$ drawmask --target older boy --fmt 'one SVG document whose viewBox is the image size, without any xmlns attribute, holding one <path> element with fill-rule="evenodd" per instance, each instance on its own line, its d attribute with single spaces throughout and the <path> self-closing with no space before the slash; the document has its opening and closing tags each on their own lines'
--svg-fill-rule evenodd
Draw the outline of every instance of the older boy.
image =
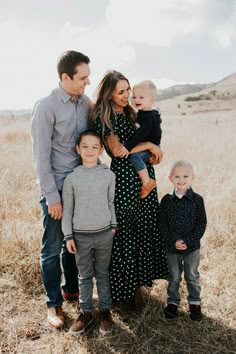
<svg viewBox="0 0 236 354">
<path fill-rule="evenodd" d="M 71 326 L 70 331 L 81 335 L 93 320 L 93 304 L 92 300 L 93 280 L 93 276 L 96 279 L 98 294 L 100 314 L 100 333 L 105 334 L 110 332 L 112 323 L 110 310 L 111 306 L 111 299 L 109 278 L 108 271 L 111 255 L 113 240 L 113 235 L 116 230 L 116 220 L 114 203 L 115 187 L 115 174 L 104 164 L 98 164 L 98 159 L 103 151 L 102 141 L 100 136 L 96 132 L 90 131 L 85 131 L 80 136 L 76 145 L 76 149 L 82 160 L 82 165 L 77 166 L 73 172 L 66 177 L 63 189 L 63 207 L 62 227 L 65 237 L 67 248 L 70 253 L 75 254 L 79 277 L 79 298 L 80 312 L 78 320 Z"/>
<path fill-rule="evenodd" d="M 200 302 L 200 296 L 199 273 L 198 269 L 200 260 L 200 240 L 205 231 L 207 222 L 203 198 L 199 194 L 195 193 L 191 187 L 193 181 L 195 177 L 192 165 L 188 162 L 184 161 L 177 161 L 173 166 L 169 178 L 174 186 L 174 191 L 164 196 L 161 201 L 159 217 L 160 223 L 160 228 L 167 253 L 167 257 L 169 269 L 168 286 L 167 292 L 168 294 L 167 306 L 164 311 L 166 319 L 171 319 L 178 316 L 178 306 L 180 302 L 180 298 L 179 289 L 181 280 L 181 276 L 183 271 L 187 285 L 190 316 L 192 320 L 199 321 L 202 319 Z"/>
</svg>

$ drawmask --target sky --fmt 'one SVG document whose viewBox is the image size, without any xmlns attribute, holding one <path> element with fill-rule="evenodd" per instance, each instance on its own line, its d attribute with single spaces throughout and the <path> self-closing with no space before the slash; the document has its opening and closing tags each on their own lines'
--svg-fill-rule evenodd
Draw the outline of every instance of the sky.
<svg viewBox="0 0 236 354">
<path fill-rule="evenodd" d="M 91 63 L 91 85 L 87 87 L 86 93 L 91 97 L 99 81 L 107 70 L 114 69 L 122 72 L 130 80 L 131 86 L 142 80 L 152 79 L 159 89 L 182 83 L 205 83 L 216 82 L 236 71 L 236 0 L 47 0 L 0 0 L 0 110 L 10 109 L 31 109 L 36 101 L 50 93 L 58 84 L 59 80 L 57 75 L 56 66 L 57 61 L 62 52 L 69 49 L 79 51 L 89 56 Z"/>
</svg>

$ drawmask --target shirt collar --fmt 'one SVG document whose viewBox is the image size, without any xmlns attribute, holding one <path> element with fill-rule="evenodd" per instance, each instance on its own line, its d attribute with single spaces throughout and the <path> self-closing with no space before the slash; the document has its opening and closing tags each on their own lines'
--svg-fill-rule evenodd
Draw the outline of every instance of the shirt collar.
<svg viewBox="0 0 236 354">
<path fill-rule="evenodd" d="M 71 100 L 71 96 L 63 89 L 60 83 L 59 84 L 57 90 L 64 104 L 65 103 L 66 103 Z M 80 97 L 79 95 L 78 103 L 82 102 L 84 100 L 84 96 L 82 94 Z"/>
<path fill-rule="evenodd" d="M 170 197 L 171 195 L 171 199 L 174 198 L 182 199 L 183 198 L 192 199 L 193 195 L 193 191 L 191 187 L 190 187 L 186 193 L 187 194 L 182 195 L 184 196 L 180 196 L 180 194 L 176 193 L 176 191 L 174 190 L 169 193 Z"/>
</svg>

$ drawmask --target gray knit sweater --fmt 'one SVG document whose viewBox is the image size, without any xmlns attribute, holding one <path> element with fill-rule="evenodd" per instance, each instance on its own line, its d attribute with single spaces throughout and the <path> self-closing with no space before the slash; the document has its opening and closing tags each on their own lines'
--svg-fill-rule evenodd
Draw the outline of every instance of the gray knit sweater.
<svg viewBox="0 0 236 354">
<path fill-rule="evenodd" d="M 63 204 L 62 229 L 66 240 L 73 239 L 73 232 L 79 232 L 94 233 L 117 227 L 114 204 L 115 184 L 115 174 L 104 164 L 99 164 L 93 167 L 88 168 L 82 165 L 76 167 L 66 178 L 64 182 L 62 196 Z"/>
</svg>

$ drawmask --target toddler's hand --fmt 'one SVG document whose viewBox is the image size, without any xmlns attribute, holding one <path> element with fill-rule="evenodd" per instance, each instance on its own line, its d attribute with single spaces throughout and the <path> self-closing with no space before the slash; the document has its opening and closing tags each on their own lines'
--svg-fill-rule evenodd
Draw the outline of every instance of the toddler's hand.
<svg viewBox="0 0 236 354">
<path fill-rule="evenodd" d="M 186 250 L 187 249 L 187 245 L 185 244 L 183 240 L 177 240 L 175 246 L 177 250 Z"/>
<path fill-rule="evenodd" d="M 116 231 L 116 229 L 112 229 L 112 231 L 113 237 L 115 235 Z"/>
</svg>

